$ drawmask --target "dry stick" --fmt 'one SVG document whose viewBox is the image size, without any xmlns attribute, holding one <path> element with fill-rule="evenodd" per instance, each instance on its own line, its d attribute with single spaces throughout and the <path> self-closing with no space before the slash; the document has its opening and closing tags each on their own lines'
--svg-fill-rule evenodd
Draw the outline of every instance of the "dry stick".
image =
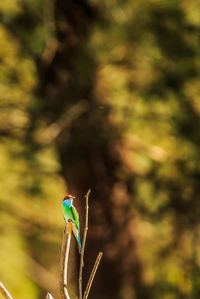
<svg viewBox="0 0 200 299">
<path fill-rule="evenodd" d="M 0 292 L 5 298 L 9 299 L 13 299 L 13 298 L 9 293 L 1 282 L 0 283 Z"/>
<path fill-rule="evenodd" d="M 98 267 L 103 254 L 103 252 L 100 252 L 98 255 L 92 270 L 91 274 L 89 278 L 88 283 L 86 287 L 86 289 L 84 293 L 83 299 L 87 299 L 88 297 L 88 295 L 90 291 L 92 283 Z"/>
<path fill-rule="evenodd" d="M 85 210 L 86 208 L 85 217 L 85 224 L 83 237 L 82 246 L 81 254 L 80 259 L 79 276 L 79 299 L 82 299 L 82 272 L 84 264 L 83 258 L 84 260 L 84 255 L 86 239 L 88 228 L 88 214 L 89 204 L 88 206 L 89 195 L 91 191 L 90 188 L 85 196 L 86 200 Z"/>
<path fill-rule="evenodd" d="M 69 252 L 71 239 L 72 227 L 72 223 L 73 222 L 69 221 L 66 226 L 65 229 L 62 243 L 61 256 L 61 291 L 62 297 L 66 299 L 70 299 L 67 289 L 67 273 L 69 256 Z"/>
</svg>

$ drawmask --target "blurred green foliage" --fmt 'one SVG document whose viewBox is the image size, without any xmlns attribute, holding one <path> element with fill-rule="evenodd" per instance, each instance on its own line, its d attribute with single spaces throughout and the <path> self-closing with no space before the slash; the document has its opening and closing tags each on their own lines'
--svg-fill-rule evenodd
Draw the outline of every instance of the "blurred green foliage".
<svg viewBox="0 0 200 299">
<path fill-rule="evenodd" d="M 109 121 L 119 128 L 123 145 L 122 150 L 125 167 L 124 173 L 118 174 L 122 181 L 129 175 L 130 206 L 138 222 L 140 252 L 144 266 L 144 279 L 152 298 L 198 298 L 200 290 L 200 257 L 199 253 L 200 239 L 199 221 L 200 217 L 200 154 L 200 2 L 193 0 L 104 1 L 93 0 L 89 3 L 97 8 L 100 17 L 93 25 L 87 46 L 83 43 L 84 51 L 91 53 L 94 61 L 89 65 L 85 55 L 78 57 L 76 66 L 82 75 L 82 81 L 76 83 L 81 87 L 89 77 L 93 77 L 95 64 L 95 95 L 98 100 L 98 110 L 109 109 Z M 62 167 L 57 150 L 56 144 L 50 142 L 56 132 L 56 126 L 51 126 L 46 115 L 37 119 L 38 111 L 43 111 L 44 104 L 37 89 L 40 78 L 38 72 L 41 60 L 46 57 L 49 44 L 55 46 L 57 42 L 55 34 L 52 2 L 37 0 L 7 0 L 0 2 L 0 130 L 1 137 L 0 150 L 0 220 L 0 257 L 1 263 L 0 272 L 1 280 L 8 288 L 15 298 L 44 298 L 44 290 L 55 292 L 58 288 L 58 265 L 63 223 L 59 201 L 65 192 L 65 184 L 61 174 Z M 70 72 L 61 69 L 59 74 L 66 86 L 70 81 Z M 59 109 L 54 102 L 53 110 Z"/>
<path fill-rule="evenodd" d="M 99 62 L 99 83 L 112 107 L 113 120 L 122 128 L 126 150 L 126 157 L 135 177 L 132 188 L 137 193 L 133 195 L 133 208 L 137 210 L 142 243 L 140 249 L 145 260 L 146 274 L 146 279 L 153 289 L 151 298 L 197 298 L 199 294 L 199 285 L 196 280 L 199 275 L 199 218 L 200 214 L 199 191 L 200 166 L 199 162 L 200 118 L 200 80 L 200 42 L 199 38 L 200 28 L 200 5 L 198 1 L 113 1 L 105 2 L 103 8 L 109 26 L 106 33 L 101 26 L 94 30 L 92 37 L 91 45 Z"/>
<path fill-rule="evenodd" d="M 24 13 L 23 4 L 18 1 L 1 1 L 0 6 L 1 23 L 0 28 L 0 107 L 0 130 L 1 134 L 0 153 L 0 186 L 1 194 L 0 199 L 1 203 L 0 214 L 1 223 L 0 250 L 1 267 L 0 272 L 1 280 L 15 298 L 37 298 L 41 296 L 38 286 L 43 289 L 56 289 L 58 283 L 56 278 L 59 268 L 59 248 L 62 236 L 61 229 L 63 225 L 60 206 L 58 202 L 65 192 L 64 182 L 60 175 L 60 167 L 57 155 L 54 147 L 33 149 L 27 138 L 28 130 L 30 126 L 30 108 L 34 103 L 35 96 L 34 91 L 38 81 L 35 62 L 30 55 L 25 54 L 24 46 L 21 42 L 9 29 L 9 24 Z M 33 10 L 34 2 L 27 1 L 27 5 Z M 35 36 L 36 45 L 30 45 L 37 48 L 40 42 Z M 25 38 L 30 39 L 31 35 L 27 30 Z M 39 8 L 35 7 L 35 12 L 39 15 Z M 24 35 L 24 31 L 19 33 Z"/>
</svg>

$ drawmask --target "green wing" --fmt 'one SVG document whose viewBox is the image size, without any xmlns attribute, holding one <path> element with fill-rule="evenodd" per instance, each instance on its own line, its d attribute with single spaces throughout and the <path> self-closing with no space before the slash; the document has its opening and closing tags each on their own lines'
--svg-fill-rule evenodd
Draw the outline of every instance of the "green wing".
<svg viewBox="0 0 200 299">
<path fill-rule="evenodd" d="M 72 213 L 74 218 L 75 224 L 78 230 L 80 230 L 79 227 L 79 218 L 78 213 L 74 206 L 72 206 L 71 209 Z"/>
</svg>

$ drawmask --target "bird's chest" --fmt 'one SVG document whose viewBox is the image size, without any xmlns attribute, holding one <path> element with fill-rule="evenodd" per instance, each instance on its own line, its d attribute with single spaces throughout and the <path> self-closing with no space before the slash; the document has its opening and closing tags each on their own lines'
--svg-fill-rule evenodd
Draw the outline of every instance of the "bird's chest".
<svg viewBox="0 0 200 299">
<path fill-rule="evenodd" d="M 71 207 L 70 207 L 63 205 L 63 211 L 64 217 L 66 221 L 71 220 L 73 221 L 74 219 L 73 220 L 73 216 L 72 212 Z"/>
</svg>

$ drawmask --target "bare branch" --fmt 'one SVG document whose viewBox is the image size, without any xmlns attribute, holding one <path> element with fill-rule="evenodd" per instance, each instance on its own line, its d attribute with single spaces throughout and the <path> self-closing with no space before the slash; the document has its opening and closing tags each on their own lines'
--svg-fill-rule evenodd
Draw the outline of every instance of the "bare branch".
<svg viewBox="0 0 200 299">
<path fill-rule="evenodd" d="M 9 293 L 2 283 L 0 281 L 0 292 L 5 298 L 9 299 L 13 299 L 13 298 Z"/>
<path fill-rule="evenodd" d="M 66 299 L 70 299 L 67 289 L 67 272 L 68 268 L 69 252 L 71 239 L 72 227 L 72 223 L 70 220 L 65 227 L 65 229 L 62 243 L 61 256 L 61 272 L 60 270 L 61 276 L 61 291 L 62 297 Z"/>
<path fill-rule="evenodd" d="M 82 246 L 81 254 L 80 259 L 79 277 L 79 299 L 82 299 L 82 272 L 84 264 L 84 255 L 86 239 L 87 235 L 88 227 L 88 214 L 89 204 L 88 206 L 89 195 L 91 191 L 90 188 L 85 196 L 86 200 L 85 210 L 86 208 L 85 217 L 85 224 L 83 237 Z"/>
<path fill-rule="evenodd" d="M 89 278 L 88 283 L 86 287 L 86 289 L 84 293 L 83 299 L 87 299 L 88 297 L 88 295 L 90 291 L 94 277 L 96 273 L 98 267 L 103 254 L 103 252 L 100 252 L 98 255 L 93 268 L 91 274 Z"/>
</svg>

